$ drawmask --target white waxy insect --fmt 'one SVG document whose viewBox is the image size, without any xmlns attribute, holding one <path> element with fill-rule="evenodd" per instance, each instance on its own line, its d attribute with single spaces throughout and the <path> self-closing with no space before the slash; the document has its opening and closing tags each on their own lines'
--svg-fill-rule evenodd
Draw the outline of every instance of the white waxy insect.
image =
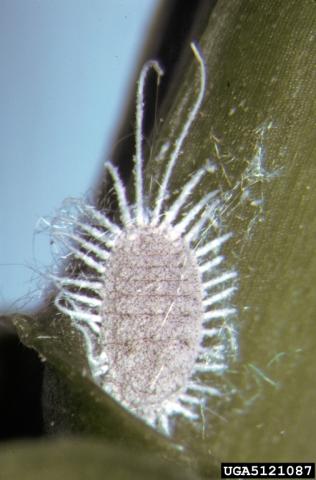
<svg viewBox="0 0 316 480">
<path fill-rule="evenodd" d="M 53 277 L 58 290 L 55 303 L 60 312 L 69 316 L 84 336 L 87 357 L 93 378 L 109 394 L 132 413 L 166 434 L 172 434 L 173 419 L 180 415 L 192 421 L 198 421 L 200 408 L 210 396 L 221 396 L 221 391 L 212 384 L 212 375 L 222 375 L 227 368 L 227 359 L 232 352 L 226 337 L 222 333 L 226 322 L 236 311 L 226 303 L 234 292 L 235 271 L 224 271 L 221 266 L 225 258 L 219 254 L 222 245 L 231 235 L 225 234 L 207 241 L 201 236 L 219 202 L 217 192 L 212 191 L 192 204 L 192 194 L 207 172 L 206 168 L 199 168 L 183 186 L 181 192 L 169 207 L 164 206 L 173 169 L 180 156 L 182 146 L 199 111 L 205 92 L 206 75 L 204 62 L 195 44 L 190 44 L 200 69 L 200 82 L 199 93 L 169 156 L 157 194 L 150 207 L 145 200 L 144 185 L 142 124 L 144 104 L 144 83 L 149 70 L 154 68 L 159 78 L 163 72 L 156 61 L 147 62 L 142 69 L 138 85 L 136 121 L 136 150 L 134 176 L 135 202 L 128 201 L 125 187 L 116 167 L 108 161 L 105 166 L 112 179 L 119 207 L 120 221 L 116 222 L 94 207 L 83 202 L 76 205 L 81 215 L 67 215 L 52 227 L 53 238 L 62 242 L 71 256 L 81 261 L 82 267 L 69 274 L 69 266 L 63 274 Z M 230 329 L 230 336 L 236 334 Z"/>
</svg>

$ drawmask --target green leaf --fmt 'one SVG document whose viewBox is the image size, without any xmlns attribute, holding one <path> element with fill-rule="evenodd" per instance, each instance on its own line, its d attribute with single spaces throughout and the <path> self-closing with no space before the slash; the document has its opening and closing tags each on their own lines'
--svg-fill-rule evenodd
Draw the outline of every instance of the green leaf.
<svg viewBox="0 0 316 480">
<path fill-rule="evenodd" d="M 167 480 L 193 480 L 197 477 L 178 466 L 171 465 L 155 456 L 136 450 L 132 451 L 90 438 L 69 438 L 64 440 L 36 441 L 12 443 L 0 448 L 1 480 L 18 480 L 22 478 L 26 480 L 59 480 L 63 478 L 69 480 L 105 479 L 110 480 L 138 480 L 159 479 L 163 478 Z"/>
<path fill-rule="evenodd" d="M 180 189 L 188 175 L 210 159 L 217 169 L 201 186 L 197 198 L 212 189 L 223 191 L 224 204 L 222 224 L 235 235 L 225 246 L 228 268 L 233 265 L 238 270 L 240 289 L 235 301 L 239 310 L 236 326 L 240 331 L 240 358 L 227 377 L 222 379 L 223 387 L 229 383 L 235 392 L 234 402 L 209 403 L 204 413 L 204 425 L 202 439 L 184 427 L 180 435 L 199 459 L 207 459 L 210 451 L 220 460 L 259 461 L 307 460 L 314 457 L 316 445 L 315 427 L 316 423 L 315 361 L 316 315 L 316 222 L 315 207 L 316 203 L 315 70 L 316 47 L 315 43 L 316 5 L 314 1 L 237 1 L 218 1 L 199 42 L 208 70 L 208 84 L 204 104 L 185 144 L 172 178 L 172 191 Z M 186 56 L 190 68 L 176 80 L 172 91 L 173 107 L 166 113 L 161 135 L 153 146 L 156 153 L 167 137 L 172 143 L 178 137 L 183 121 L 196 99 L 198 68 L 188 49 Z M 153 155 L 148 163 L 147 170 L 151 185 L 161 177 Z"/>
<path fill-rule="evenodd" d="M 208 24 L 199 41 L 208 71 L 208 86 L 203 106 L 186 142 L 172 178 L 171 190 L 180 189 L 190 173 L 210 159 L 216 171 L 199 186 L 198 197 L 213 189 L 221 189 L 224 205 L 221 221 L 223 228 L 234 233 L 234 238 L 226 244 L 227 267 L 234 266 L 239 272 L 240 289 L 235 301 L 239 310 L 237 325 L 240 331 L 240 358 L 228 375 L 219 381 L 236 393 L 233 402 L 223 399 L 214 405 L 211 400 L 204 412 L 202 432 L 198 432 L 190 425 L 181 425 L 177 433 L 176 440 L 189 446 L 181 459 L 194 458 L 202 472 L 206 472 L 215 459 L 247 461 L 272 461 L 309 460 L 315 452 L 315 359 L 316 297 L 314 290 L 316 275 L 315 240 L 316 236 L 315 195 L 315 45 L 316 5 L 314 1 L 237 0 L 230 2 L 219 0 L 210 16 Z M 40 352 L 56 370 L 61 386 L 50 387 L 59 410 L 65 409 L 65 416 L 74 415 L 69 430 L 100 434 L 130 446 L 134 443 L 161 452 L 172 452 L 170 444 L 122 409 L 95 386 L 89 377 L 80 337 L 68 321 L 49 312 L 36 319 L 16 318 L 16 325 L 23 341 Z M 198 68 L 188 49 L 186 66 L 178 73 L 165 110 L 163 127 L 151 146 L 153 154 L 147 164 L 148 185 L 160 180 L 163 165 L 157 165 L 155 154 L 167 138 L 172 142 L 177 138 L 187 114 L 196 99 Z"/>
</svg>

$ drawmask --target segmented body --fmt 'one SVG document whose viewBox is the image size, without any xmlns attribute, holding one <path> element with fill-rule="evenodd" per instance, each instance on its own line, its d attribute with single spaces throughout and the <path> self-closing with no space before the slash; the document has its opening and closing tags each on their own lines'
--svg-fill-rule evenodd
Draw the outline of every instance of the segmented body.
<svg viewBox="0 0 316 480">
<path fill-rule="evenodd" d="M 87 356 L 93 378 L 111 395 L 127 409 L 147 422 L 169 435 L 172 431 L 170 419 L 179 414 L 195 422 L 199 417 L 199 409 L 210 395 L 221 396 L 221 391 L 211 385 L 211 376 L 222 374 L 226 368 L 231 349 L 225 333 L 225 322 L 236 310 L 226 303 L 235 290 L 234 281 L 237 272 L 221 269 L 224 258 L 220 253 L 221 246 L 231 235 L 226 234 L 201 242 L 201 234 L 211 219 L 219 203 L 217 192 L 210 192 L 188 208 L 193 192 L 207 172 L 206 168 L 199 168 L 184 185 L 180 193 L 168 208 L 164 207 L 169 181 L 185 140 L 200 108 L 204 96 L 206 75 L 204 62 L 196 46 L 192 44 L 192 49 L 200 67 L 200 85 L 199 94 L 169 157 L 159 189 L 151 208 L 145 204 L 142 149 L 143 94 L 145 78 L 149 69 L 154 68 L 159 76 L 163 73 L 157 62 L 148 62 L 143 68 L 138 85 L 135 172 L 135 203 L 129 203 L 125 187 L 115 166 L 108 161 L 105 166 L 112 178 L 119 206 L 120 222 L 116 223 L 94 207 L 81 203 L 79 216 L 53 227 L 53 235 L 64 243 L 71 254 L 83 263 L 84 269 L 75 275 L 60 275 L 53 278 L 59 290 L 55 302 L 59 310 L 70 317 L 84 336 Z"/>
</svg>

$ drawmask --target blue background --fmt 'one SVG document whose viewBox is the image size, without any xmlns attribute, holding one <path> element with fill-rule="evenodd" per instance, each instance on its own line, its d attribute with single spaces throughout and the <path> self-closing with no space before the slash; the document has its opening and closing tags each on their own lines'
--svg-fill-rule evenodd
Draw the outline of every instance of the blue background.
<svg viewBox="0 0 316 480">
<path fill-rule="evenodd" d="M 36 306 L 39 301 L 39 286 L 45 281 L 37 274 L 52 262 L 48 235 L 38 234 L 41 217 L 53 216 L 65 197 L 82 197 L 93 185 L 107 152 L 111 151 L 111 144 L 127 101 L 130 84 L 157 4 L 156 0 L 0 0 L 0 145 L 1 149 L 0 166 L 0 302 L 2 310 L 13 310 Z"/>
</svg>

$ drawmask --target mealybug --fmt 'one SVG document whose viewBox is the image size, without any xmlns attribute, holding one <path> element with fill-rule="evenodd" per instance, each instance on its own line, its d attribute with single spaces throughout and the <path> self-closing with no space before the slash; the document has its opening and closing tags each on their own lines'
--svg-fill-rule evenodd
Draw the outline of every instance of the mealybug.
<svg viewBox="0 0 316 480">
<path fill-rule="evenodd" d="M 207 174 L 207 168 L 199 168 L 184 185 L 169 207 L 165 207 L 170 179 L 175 165 L 181 155 L 181 149 L 201 106 L 205 92 L 206 74 L 204 62 L 196 45 L 192 43 L 191 47 L 200 69 L 200 86 L 196 100 L 185 121 L 182 130 L 165 162 L 165 169 L 157 194 L 148 205 L 144 192 L 143 141 L 144 85 L 148 71 L 153 68 L 160 78 L 162 71 L 158 63 L 152 60 L 144 65 L 138 82 L 136 121 L 136 153 L 134 163 L 134 179 L 135 201 L 128 200 L 125 186 L 116 167 L 108 161 L 105 166 L 113 181 L 114 189 L 118 202 L 120 220 L 116 222 L 100 210 L 83 202 L 74 205 L 80 214 L 67 214 L 52 225 L 52 235 L 66 246 L 69 255 L 80 261 L 81 268 L 65 268 L 64 273 L 52 277 L 58 290 L 55 303 L 60 312 L 70 317 L 75 327 L 82 332 L 92 376 L 101 387 L 128 410 L 164 433 L 172 434 L 172 419 L 179 415 L 198 422 L 200 409 L 210 395 L 221 396 L 221 390 L 212 384 L 212 376 L 222 375 L 227 368 L 229 357 L 235 344 L 235 331 L 230 329 L 230 343 L 224 326 L 235 310 L 227 302 L 235 290 L 236 271 L 224 271 L 221 266 L 224 259 L 220 252 L 221 246 L 230 237 L 229 233 L 210 239 L 202 234 L 212 220 L 220 202 L 217 191 L 211 191 L 192 204 L 192 195 L 201 180 Z"/>
</svg>

